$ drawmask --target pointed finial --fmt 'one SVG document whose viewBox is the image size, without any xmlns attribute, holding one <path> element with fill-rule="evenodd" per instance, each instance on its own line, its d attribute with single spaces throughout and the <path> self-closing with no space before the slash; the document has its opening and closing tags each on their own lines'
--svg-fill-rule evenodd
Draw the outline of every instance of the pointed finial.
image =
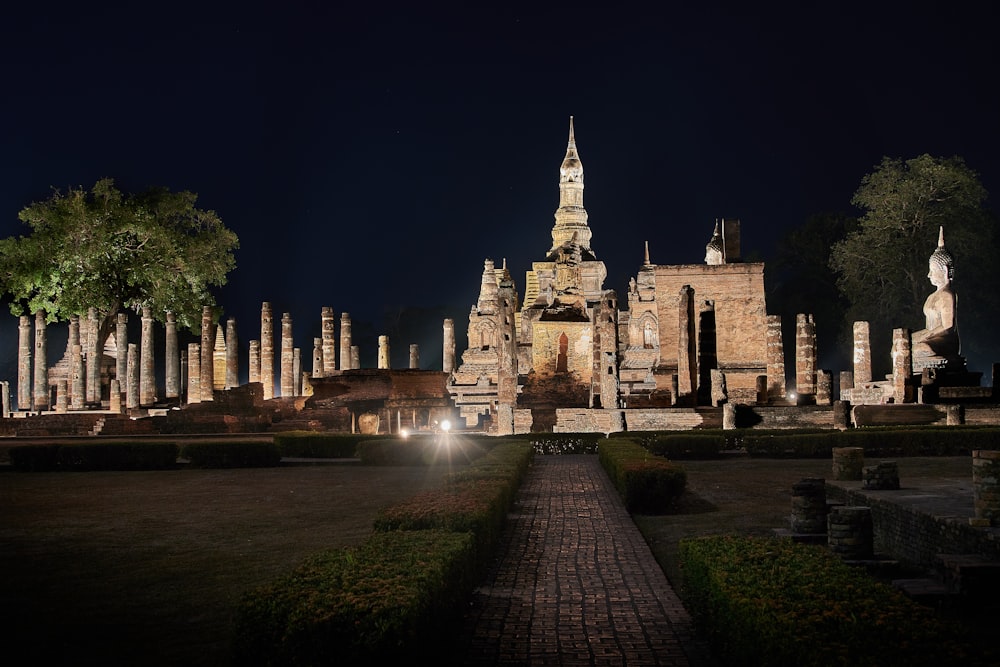
<svg viewBox="0 0 1000 667">
<path fill-rule="evenodd" d="M 938 247 L 942 249 L 945 245 L 944 238 L 943 226 L 939 226 L 939 234 Z"/>
<path fill-rule="evenodd" d="M 648 240 L 644 242 L 644 266 L 650 266 L 649 251 Z"/>
<path fill-rule="evenodd" d="M 573 117 L 571 114 L 570 118 L 569 129 L 569 144 L 575 146 L 574 128 Z"/>
</svg>

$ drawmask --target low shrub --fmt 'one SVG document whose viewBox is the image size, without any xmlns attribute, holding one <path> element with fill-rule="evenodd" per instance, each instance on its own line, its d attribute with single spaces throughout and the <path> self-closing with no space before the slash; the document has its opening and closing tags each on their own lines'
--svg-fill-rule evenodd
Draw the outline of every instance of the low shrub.
<svg viewBox="0 0 1000 667">
<path fill-rule="evenodd" d="M 544 434 L 532 434 L 530 439 L 536 454 L 545 455 L 576 454 L 596 454 L 598 450 L 598 445 L 601 440 L 605 439 L 605 435 L 592 433 L 546 433 Z"/>
<path fill-rule="evenodd" d="M 717 536 L 680 541 L 680 556 L 686 602 L 719 658 L 726 664 L 784 666 L 856 665 L 861 666 L 971 664 L 968 645 L 962 638 L 960 627 L 937 617 L 929 608 L 919 605 L 886 584 L 874 580 L 861 569 L 850 567 L 823 546 L 799 544 L 774 538 Z"/>
<path fill-rule="evenodd" d="M 685 433 L 686 434 L 660 434 L 643 438 L 638 442 L 652 454 L 674 460 L 688 459 L 690 460 L 718 458 L 722 450 L 727 448 L 727 442 L 726 437 L 720 434 L 709 434 L 705 435 Z"/>
<path fill-rule="evenodd" d="M 276 444 L 264 442 L 240 442 L 220 441 L 218 442 L 200 442 L 185 444 L 181 450 L 181 458 L 187 459 L 192 467 L 209 468 L 275 467 L 279 465 L 281 460 L 281 454 Z"/>
<path fill-rule="evenodd" d="M 106 442 L 102 443 L 85 443 L 61 445 L 31 445 L 12 447 L 10 451 L 12 469 L 20 471 L 41 471 L 156 470 L 169 469 L 176 466 L 178 457 L 178 446 L 172 442 Z"/>
<path fill-rule="evenodd" d="M 372 438 L 366 435 L 316 432 L 312 431 L 288 431 L 275 433 L 273 437 L 273 443 L 277 446 L 283 457 L 292 458 L 354 458 L 357 445 L 361 441 Z"/>
<path fill-rule="evenodd" d="M 623 439 L 603 441 L 598 452 L 600 462 L 623 499 L 626 508 L 630 513 L 643 514 L 662 514 L 668 509 L 672 502 L 682 494 L 686 485 L 686 473 L 682 467 L 662 457 L 655 456 L 636 442 Z"/>
<path fill-rule="evenodd" d="M 41 472 L 58 470 L 60 445 L 21 445 L 10 448 L 9 453 L 12 469 L 17 471 L 28 472 Z"/>
<path fill-rule="evenodd" d="M 838 447 L 862 447 L 867 456 L 897 457 L 904 456 L 951 456 L 970 455 L 974 449 L 994 449 L 1000 447 L 1000 429 L 962 426 L 940 427 L 878 427 L 820 432 L 775 432 L 745 435 L 742 440 L 744 449 L 750 456 L 778 458 L 827 458 L 832 456 L 832 449 Z"/>
</svg>

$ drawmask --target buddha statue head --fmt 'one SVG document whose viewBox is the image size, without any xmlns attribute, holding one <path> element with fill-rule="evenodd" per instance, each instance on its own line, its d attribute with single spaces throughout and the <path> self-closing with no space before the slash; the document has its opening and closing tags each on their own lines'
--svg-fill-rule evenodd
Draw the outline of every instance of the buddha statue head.
<svg viewBox="0 0 1000 667">
<path fill-rule="evenodd" d="M 724 254 L 724 249 L 719 229 L 719 223 L 716 219 L 714 234 L 706 246 L 705 263 L 709 265 L 720 265 L 725 263 Z"/>
<path fill-rule="evenodd" d="M 939 235 L 938 246 L 931 255 L 929 259 L 929 270 L 928 277 L 935 287 L 941 287 L 951 282 L 954 276 L 954 261 L 952 256 L 947 250 L 944 243 L 943 226 L 939 228 Z"/>
</svg>

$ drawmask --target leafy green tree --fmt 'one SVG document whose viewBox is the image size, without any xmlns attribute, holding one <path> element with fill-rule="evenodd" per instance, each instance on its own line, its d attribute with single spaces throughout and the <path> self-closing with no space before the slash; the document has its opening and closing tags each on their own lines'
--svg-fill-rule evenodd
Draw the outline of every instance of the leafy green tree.
<svg viewBox="0 0 1000 667">
<path fill-rule="evenodd" d="M 869 320 L 872 330 L 873 361 L 882 356 L 888 359 L 888 344 L 893 328 L 921 329 L 924 325 L 922 306 L 927 295 L 934 289 L 927 278 L 929 257 L 937 245 L 939 228 L 944 227 L 946 247 L 956 260 L 955 289 L 958 294 L 969 293 L 968 308 L 959 308 L 958 320 L 964 349 L 987 343 L 985 327 L 995 318 L 998 302 L 996 290 L 979 290 L 982 285 L 996 285 L 996 219 L 984 205 L 988 195 L 977 174 L 959 157 L 935 158 L 926 154 L 906 161 L 885 157 L 872 173 L 866 175 L 851 202 L 862 211 L 857 228 L 831 248 L 830 266 L 837 273 L 837 285 L 850 304 L 847 321 Z"/>
<path fill-rule="evenodd" d="M 216 303 L 208 288 L 225 284 L 227 274 L 235 267 L 234 250 L 238 248 L 237 236 L 225 227 L 216 213 L 195 208 L 197 196 L 187 191 L 173 193 L 158 187 L 133 196 L 121 193 L 110 178 L 98 181 L 90 191 L 72 188 L 65 192 L 56 191 L 49 199 L 29 205 L 19 213 L 19 219 L 31 228 L 30 235 L 0 239 L 0 289 L 9 300 L 13 315 L 30 314 L 42 309 L 50 322 L 67 320 L 71 315 L 83 315 L 93 306 L 101 319 L 100 340 L 104 342 L 118 313 L 125 310 L 139 311 L 148 306 L 156 319 L 162 322 L 168 309 L 176 314 L 178 324 L 197 332 L 200 328 L 202 306 Z"/>
</svg>

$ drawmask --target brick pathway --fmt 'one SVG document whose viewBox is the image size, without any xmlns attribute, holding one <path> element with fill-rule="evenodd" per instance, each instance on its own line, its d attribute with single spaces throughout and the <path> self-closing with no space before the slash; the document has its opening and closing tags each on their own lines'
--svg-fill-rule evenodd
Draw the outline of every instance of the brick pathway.
<svg viewBox="0 0 1000 667">
<path fill-rule="evenodd" d="M 594 455 L 538 456 L 522 488 L 504 534 L 499 559 L 478 591 L 466 619 L 465 640 L 458 645 L 457 665 L 709 665 L 706 648 L 694 638 L 691 620 Z"/>
</svg>

